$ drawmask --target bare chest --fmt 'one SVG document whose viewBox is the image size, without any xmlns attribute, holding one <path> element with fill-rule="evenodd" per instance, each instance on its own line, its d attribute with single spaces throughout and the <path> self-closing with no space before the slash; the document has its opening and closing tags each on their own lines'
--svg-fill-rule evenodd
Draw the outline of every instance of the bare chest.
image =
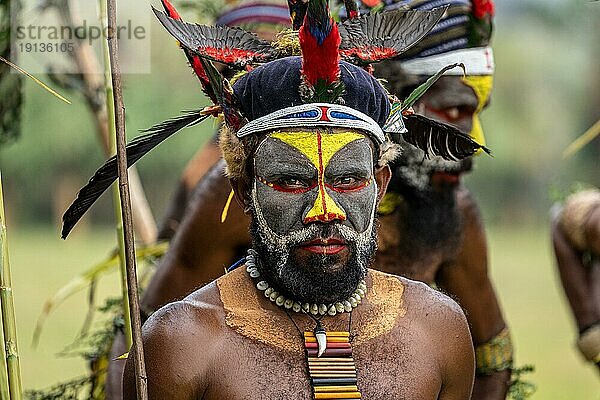
<svg viewBox="0 0 600 400">
<path fill-rule="evenodd" d="M 240 337 L 227 344 L 228 350 L 214 364 L 208 386 L 200 398 L 205 399 L 245 399 L 249 400 L 304 399 L 308 400 L 313 398 L 305 355 L 299 352 L 286 352 Z M 390 342 L 389 337 L 370 341 L 354 349 L 353 353 L 358 377 L 358 387 L 364 399 L 436 399 L 442 383 L 434 361 L 427 349 L 417 343 L 411 343 L 409 348 L 406 344 Z"/>
</svg>

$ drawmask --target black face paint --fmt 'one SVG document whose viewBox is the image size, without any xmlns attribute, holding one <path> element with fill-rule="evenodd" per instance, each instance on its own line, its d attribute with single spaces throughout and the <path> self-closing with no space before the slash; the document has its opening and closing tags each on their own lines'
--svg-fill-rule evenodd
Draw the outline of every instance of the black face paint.
<svg viewBox="0 0 600 400">
<path fill-rule="evenodd" d="M 363 277 L 374 253 L 376 240 L 375 211 L 377 188 L 373 173 L 374 164 L 370 142 L 361 134 L 354 132 L 333 133 L 315 131 L 311 132 L 276 132 L 266 137 L 256 150 L 254 168 L 256 176 L 252 193 L 252 234 L 255 248 L 261 256 L 261 271 L 284 293 L 303 302 L 332 302 L 348 297 Z"/>
</svg>

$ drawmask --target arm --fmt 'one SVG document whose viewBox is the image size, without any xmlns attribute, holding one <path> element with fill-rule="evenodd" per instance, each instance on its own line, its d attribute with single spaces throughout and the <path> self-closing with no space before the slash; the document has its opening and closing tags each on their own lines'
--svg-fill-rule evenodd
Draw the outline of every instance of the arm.
<svg viewBox="0 0 600 400">
<path fill-rule="evenodd" d="M 456 258 L 453 262 L 443 266 L 436 277 L 436 283 L 459 302 L 465 311 L 471 330 L 474 347 L 485 344 L 502 332 L 506 325 L 491 281 L 488 274 L 486 238 L 477 206 L 468 190 L 461 186 L 457 193 L 457 202 L 463 216 L 464 232 L 462 243 Z M 505 399 L 510 380 L 510 368 L 485 374 L 479 372 L 476 376 L 472 399 Z M 478 369 L 482 370 L 483 366 L 478 364 Z"/>
<path fill-rule="evenodd" d="M 600 305 L 596 304 L 596 298 L 592 296 L 593 290 L 593 280 L 591 279 L 592 271 L 584 266 L 581 253 L 570 243 L 567 237 L 558 224 L 558 217 L 552 221 L 552 240 L 558 268 L 562 285 L 577 323 L 579 331 L 581 331 L 600 321 Z"/>
<path fill-rule="evenodd" d="M 199 398 L 204 391 L 208 384 L 214 339 L 218 334 L 213 312 L 210 307 L 200 306 L 201 312 L 197 310 L 198 306 L 185 302 L 177 302 L 168 305 L 155 313 L 144 326 L 143 333 L 144 354 L 147 377 L 148 399 L 165 400 L 191 400 Z M 137 399 L 132 357 L 129 357 L 126 363 L 123 379 L 123 398 L 133 400 Z"/>
<path fill-rule="evenodd" d="M 145 291 L 141 301 L 142 308 L 151 312 L 168 303 L 184 297 L 197 288 L 223 274 L 225 268 L 234 262 L 237 247 L 249 245 L 248 221 L 237 201 L 232 201 L 226 223 L 220 223 L 221 213 L 230 191 L 230 186 L 222 172 L 223 164 L 219 161 L 199 184 L 186 216 L 177 234 L 172 241 L 171 247 L 163 259 Z M 107 398 L 111 400 L 120 400 L 122 395 L 121 382 L 125 361 L 113 359 L 110 363 L 106 387 Z M 116 357 L 126 352 L 123 335 L 117 331 L 111 352 Z"/>
<path fill-rule="evenodd" d="M 583 355 L 600 369 L 600 336 L 599 332 L 600 326 L 600 265 L 584 265 L 582 254 L 573 243 L 569 236 L 562 228 L 559 222 L 562 212 L 552 218 L 552 240 L 561 282 L 577 324 L 579 333 L 578 346 Z M 587 249 L 597 258 L 600 253 L 600 206 L 593 210 L 580 228 L 584 234 Z"/>
<path fill-rule="evenodd" d="M 440 318 L 441 325 L 437 331 L 442 334 L 436 345 L 440 347 L 437 349 L 442 375 L 442 386 L 438 398 L 440 400 L 466 400 L 470 398 L 473 386 L 475 363 L 472 341 L 467 321 L 463 312 L 459 305 L 450 299 L 446 298 L 445 302 L 447 306 Z"/>
</svg>

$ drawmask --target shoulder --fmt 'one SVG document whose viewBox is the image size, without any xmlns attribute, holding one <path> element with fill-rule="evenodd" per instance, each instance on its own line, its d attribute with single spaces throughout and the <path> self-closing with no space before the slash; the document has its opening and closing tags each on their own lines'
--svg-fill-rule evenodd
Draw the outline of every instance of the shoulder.
<svg viewBox="0 0 600 400">
<path fill-rule="evenodd" d="M 456 356 L 465 353 L 473 355 L 473 348 L 471 334 L 465 314 L 457 302 L 441 292 L 430 287 L 423 283 L 401 278 L 405 285 L 405 301 L 407 305 L 407 317 L 414 322 L 430 343 L 432 352 L 441 366 L 446 366 L 452 363 Z"/>
<path fill-rule="evenodd" d="M 211 366 L 214 362 L 219 344 L 225 334 L 223 310 L 218 299 L 218 291 L 214 282 L 198 290 L 182 300 L 164 306 L 151 315 L 144 325 L 142 332 L 146 369 L 148 380 L 148 389 L 153 398 L 194 398 L 206 383 Z M 133 367 L 130 356 L 127 362 L 124 381 L 124 392 L 128 392 L 132 385 Z M 178 385 L 171 385 L 175 378 Z"/>
<path fill-rule="evenodd" d="M 441 292 L 430 287 L 422 282 L 416 281 L 400 276 L 385 273 L 375 270 L 369 270 L 373 290 L 386 297 L 393 297 L 394 301 L 402 303 L 406 317 L 422 326 L 427 328 L 464 329 L 468 335 L 468 327 L 463 310 L 454 300 Z"/>
<path fill-rule="evenodd" d="M 407 316 L 417 327 L 427 342 L 429 350 L 435 358 L 440 370 L 443 382 L 443 387 L 456 387 L 458 391 L 465 390 L 470 387 L 474 375 L 475 363 L 473 344 L 468 323 L 462 309 L 457 302 L 439 291 L 429 287 L 423 283 L 402 278 L 406 288 Z"/>
<path fill-rule="evenodd" d="M 430 327 L 453 327 L 457 328 L 466 327 L 468 333 L 468 327 L 465 315 L 461 307 L 452 299 L 441 292 L 430 287 L 422 282 L 415 281 L 405 278 L 399 278 L 405 286 L 405 294 L 406 302 L 411 305 L 409 312 L 414 313 L 414 317 L 423 323 Z"/>
</svg>

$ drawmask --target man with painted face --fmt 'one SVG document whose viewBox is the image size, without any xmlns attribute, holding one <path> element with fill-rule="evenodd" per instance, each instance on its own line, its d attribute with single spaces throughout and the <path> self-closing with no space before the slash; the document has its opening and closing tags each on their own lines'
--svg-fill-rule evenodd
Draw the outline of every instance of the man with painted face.
<svg viewBox="0 0 600 400">
<path fill-rule="evenodd" d="M 474 359 L 468 327 L 462 311 L 452 300 L 422 284 L 368 269 L 375 252 L 377 219 L 376 209 L 391 176 L 387 161 L 395 150 L 380 131 L 390 110 L 386 92 L 372 76 L 351 64 L 341 63 L 341 81 L 345 83 L 344 106 L 330 103 L 302 104 L 298 90 L 302 65 L 297 56 L 264 64 L 235 83 L 234 92 L 249 123 L 236 132 L 225 128 L 220 137 L 229 176 L 237 198 L 251 217 L 252 244 L 243 265 L 186 297 L 155 312 L 144 326 L 145 357 L 150 398 L 257 399 L 360 398 L 469 399 L 473 379 Z M 124 397 L 134 399 L 133 367 L 128 360 L 124 380 Z"/>
<path fill-rule="evenodd" d="M 325 1 L 311 0 L 299 36 L 302 57 L 288 57 L 263 64 L 238 79 L 230 94 L 207 62 L 202 63 L 210 80 L 219 83 L 210 87 L 225 92 L 216 95 L 226 123 L 219 140 L 236 199 L 251 218 L 251 246 L 243 260 L 232 267 L 230 272 L 186 297 L 155 312 L 144 326 L 145 358 L 150 398 L 165 399 L 203 398 L 208 399 L 358 398 L 469 399 L 474 373 L 474 357 L 468 326 L 460 307 L 447 297 L 421 283 L 368 269 L 375 253 L 377 233 L 377 208 L 391 176 L 388 164 L 398 152 L 381 128 L 390 124 L 389 96 L 377 80 L 363 69 L 340 60 L 347 33 L 358 31 L 333 24 Z M 439 10 L 431 13 L 397 13 L 384 16 L 373 43 L 365 36 L 361 56 L 370 48 L 381 49 L 378 37 L 385 37 L 391 51 L 401 51 L 395 44 L 418 40 L 414 30 L 406 36 L 386 31 L 402 23 L 424 30 L 432 26 L 441 14 Z M 207 28 L 188 24 L 156 12 L 161 22 L 187 49 L 198 48 L 192 38 L 200 37 Z M 123 381 L 125 398 L 135 398 L 133 366 L 128 359 Z"/>
<path fill-rule="evenodd" d="M 428 283 L 435 283 L 452 296 L 466 309 L 478 355 L 478 371 L 473 399 L 500 399 L 506 396 L 512 362 L 512 346 L 495 292 L 488 274 L 486 237 L 478 208 L 472 195 L 460 182 L 461 175 L 470 170 L 472 160 L 445 162 L 437 158 L 425 160 L 422 152 L 410 146 L 405 146 L 403 153 L 392 165 L 393 175 L 389 190 L 380 207 L 381 225 L 376 268 Z M 447 2 L 450 6 L 446 15 L 429 35 L 401 60 L 390 61 L 375 65 L 375 75 L 386 78 L 392 92 L 403 98 L 417 85 L 445 66 L 454 62 L 464 62 L 468 75 L 463 78 L 461 69 L 451 70 L 430 88 L 414 108 L 435 119 L 453 124 L 483 143 L 478 115 L 488 103 L 491 89 L 493 67 L 488 30 L 474 43 L 467 43 L 466 37 L 473 38 L 474 20 L 478 27 L 491 22 L 491 11 L 478 2 L 464 1 Z M 230 191 L 222 172 L 224 163 L 217 163 L 199 183 L 180 227 L 174 219 L 170 225 L 179 229 L 166 256 L 146 291 L 142 301 L 147 313 L 190 292 L 220 275 L 225 267 L 239 258 L 250 241 L 247 231 L 247 218 L 236 202 L 232 203 L 226 219 L 222 222 L 222 212 Z M 434 2 L 419 1 L 388 2 L 384 7 L 392 9 L 398 6 L 425 9 L 430 8 Z M 211 232 L 200 236 L 198 232 Z"/>
</svg>

